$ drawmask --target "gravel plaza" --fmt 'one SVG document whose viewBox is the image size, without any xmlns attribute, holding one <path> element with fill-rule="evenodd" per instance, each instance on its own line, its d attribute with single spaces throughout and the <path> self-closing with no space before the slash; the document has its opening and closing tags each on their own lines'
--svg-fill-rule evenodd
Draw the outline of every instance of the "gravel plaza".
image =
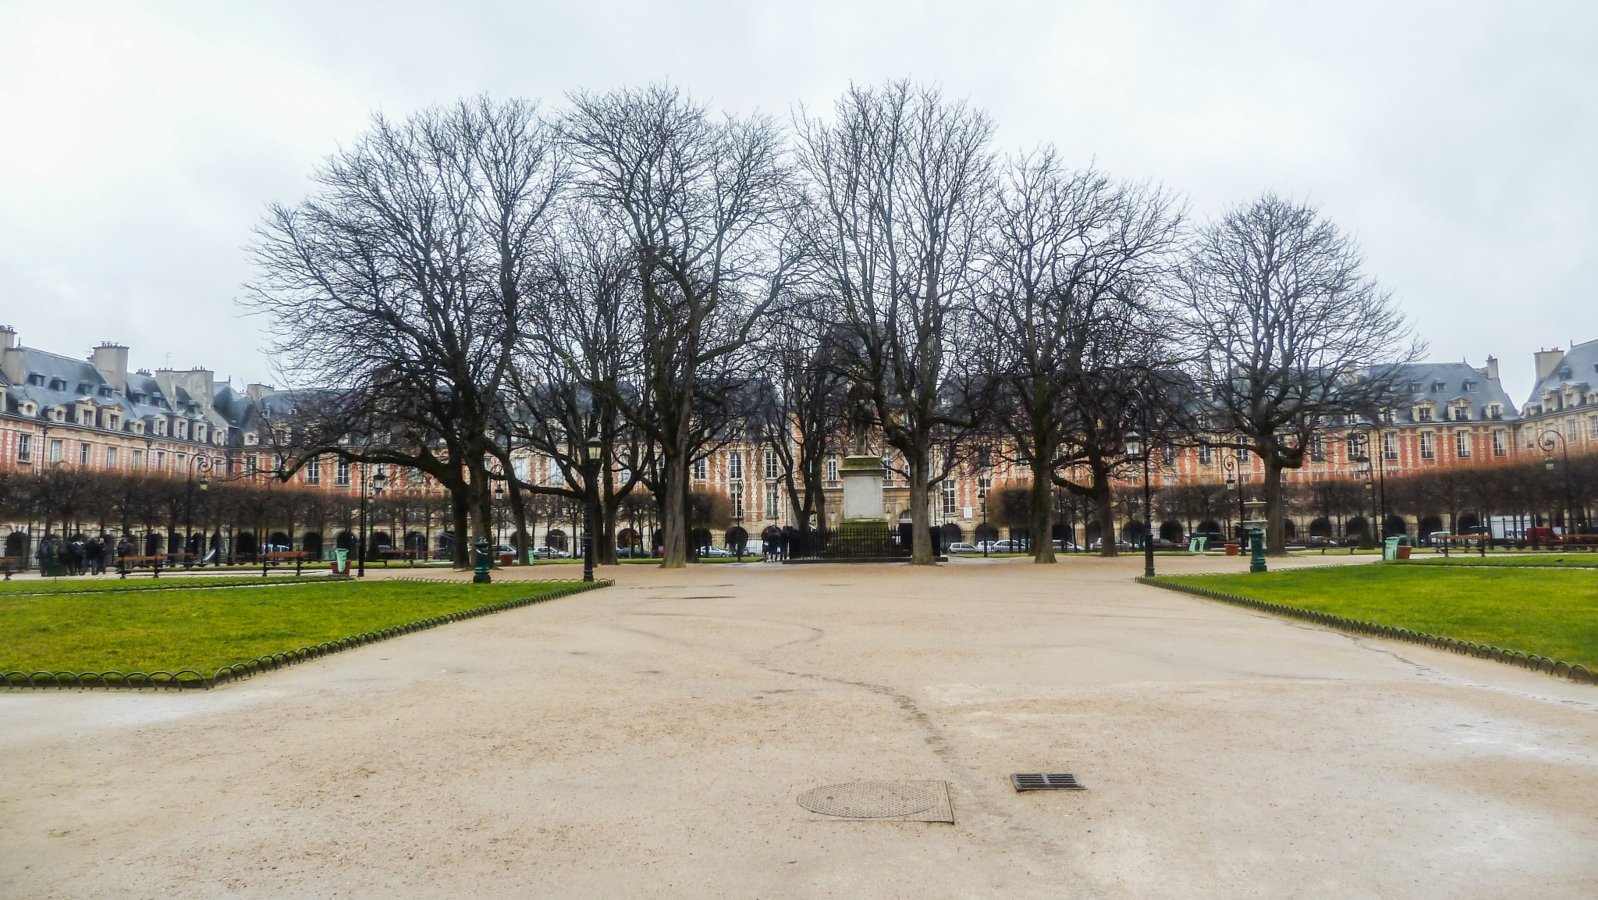
<svg viewBox="0 0 1598 900">
<path fill-rule="evenodd" d="M 204 693 L 1 692 L 0 895 L 14 897 L 412 896 L 1065 897 L 1593 897 L 1598 884 L 1598 689 L 1420 646 L 1346 634 L 1134 583 L 1142 558 L 1071 558 L 1044 568 L 1023 560 L 958 559 L 942 566 L 717 564 L 667 572 L 648 565 L 604 567 L 615 587 L 396 638 Z M 822 815 L 797 802 L 821 788 L 858 782 L 946 786 L 950 822 L 856 819 Z M 1016 792 L 1012 773 L 1073 773 L 1087 790 Z M 1238 559 L 1161 557 L 1161 573 L 1238 568 Z M 572 567 L 531 567 L 495 577 L 574 576 Z M 1362 558 L 1311 557 L 1272 566 L 1362 562 Z"/>
</svg>

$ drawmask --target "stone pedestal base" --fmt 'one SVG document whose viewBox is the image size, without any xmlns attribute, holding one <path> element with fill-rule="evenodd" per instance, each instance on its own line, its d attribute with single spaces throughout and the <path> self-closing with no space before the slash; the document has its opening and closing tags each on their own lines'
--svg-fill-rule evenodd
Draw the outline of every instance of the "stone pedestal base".
<svg viewBox="0 0 1598 900">
<path fill-rule="evenodd" d="M 843 484 L 844 506 L 842 519 L 846 521 L 885 521 L 882 486 L 884 469 L 881 459 L 874 456 L 846 456 L 840 469 Z"/>
</svg>

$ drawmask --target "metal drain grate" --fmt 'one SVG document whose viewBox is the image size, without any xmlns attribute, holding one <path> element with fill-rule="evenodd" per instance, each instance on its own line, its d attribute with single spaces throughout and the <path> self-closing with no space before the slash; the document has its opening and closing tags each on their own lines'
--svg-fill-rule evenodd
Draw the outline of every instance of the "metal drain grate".
<svg viewBox="0 0 1598 900">
<path fill-rule="evenodd" d="M 1074 775 L 1062 773 L 1054 774 L 1016 773 L 1011 776 L 1012 783 L 1016 791 L 1051 790 L 1085 790 L 1085 787 L 1078 783 Z"/>
<path fill-rule="evenodd" d="M 946 782 L 940 781 L 913 781 L 907 782 L 863 781 L 823 786 L 806 792 L 796 798 L 799 805 L 815 814 L 842 819 L 916 821 L 953 823 Z"/>
</svg>

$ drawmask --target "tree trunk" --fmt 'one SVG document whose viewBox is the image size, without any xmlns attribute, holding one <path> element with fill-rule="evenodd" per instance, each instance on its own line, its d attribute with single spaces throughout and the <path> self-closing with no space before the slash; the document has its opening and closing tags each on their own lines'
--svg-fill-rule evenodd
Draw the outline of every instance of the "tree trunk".
<svg viewBox="0 0 1598 900">
<path fill-rule="evenodd" d="M 1118 555 L 1116 544 L 1117 536 L 1114 519 L 1114 510 L 1111 501 L 1111 493 L 1108 475 L 1095 470 L 1092 495 L 1095 502 L 1100 534 L 1100 555 L 1104 557 L 1114 557 Z"/>
<path fill-rule="evenodd" d="M 1285 510 L 1282 504 L 1282 468 L 1268 452 L 1264 460 L 1264 491 L 1266 507 L 1267 531 L 1266 538 L 1267 552 L 1272 555 L 1285 555 Z"/>
<path fill-rule="evenodd" d="M 927 483 L 928 463 L 923 453 L 908 454 L 906 459 L 910 481 L 910 492 L 912 535 L 912 565 L 933 565 L 936 561 L 930 533 L 929 498 L 929 488 Z"/>
<path fill-rule="evenodd" d="M 662 567 L 667 568 L 684 568 L 687 564 L 687 480 L 688 468 L 686 456 L 679 447 L 665 447 L 663 460 L 665 496 L 661 505 L 663 545 L 662 550 Z"/>
<path fill-rule="evenodd" d="M 1052 534 L 1053 518 L 1053 496 L 1052 473 L 1048 464 L 1051 453 L 1045 454 L 1040 447 L 1039 452 L 1033 453 L 1032 468 L 1033 480 L 1030 499 L 1031 529 L 1035 562 L 1040 564 L 1055 563 L 1055 558 Z"/>
</svg>

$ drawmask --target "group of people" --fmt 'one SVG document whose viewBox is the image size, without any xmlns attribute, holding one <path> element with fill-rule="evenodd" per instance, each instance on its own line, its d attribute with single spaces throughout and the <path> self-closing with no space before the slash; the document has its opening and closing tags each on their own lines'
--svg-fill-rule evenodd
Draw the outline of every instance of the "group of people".
<svg viewBox="0 0 1598 900">
<path fill-rule="evenodd" d="M 64 568 L 68 575 L 98 575 L 103 573 L 111 561 L 112 547 L 108 539 L 93 537 L 86 538 L 80 534 L 68 540 L 47 534 L 41 541 L 36 554 L 42 571 L 49 572 L 58 566 Z M 124 555 L 132 549 L 125 539 L 116 548 L 116 553 Z"/>
</svg>

